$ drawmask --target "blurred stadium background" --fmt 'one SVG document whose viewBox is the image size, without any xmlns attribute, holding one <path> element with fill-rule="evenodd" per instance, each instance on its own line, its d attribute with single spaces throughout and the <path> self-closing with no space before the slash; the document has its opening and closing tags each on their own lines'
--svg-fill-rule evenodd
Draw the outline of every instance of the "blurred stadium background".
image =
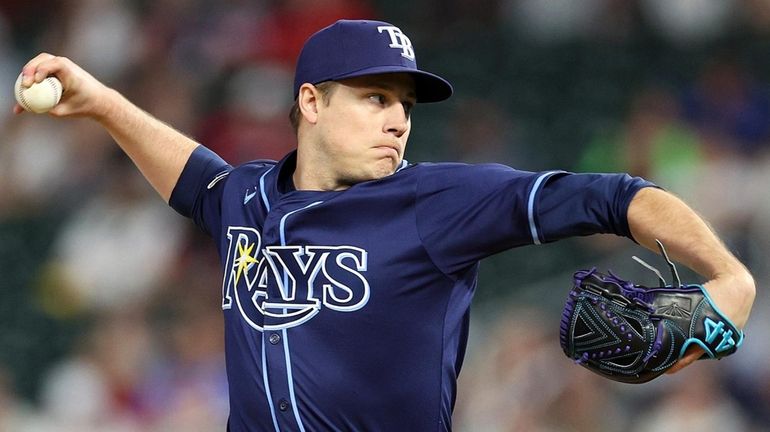
<svg viewBox="0 0 770 432">
<path fill-rule="evenodd" d="M 395 23 L 413 39 L 420 65 L 443 75 L 455 84 L 456 96 L 444 104 L 417 107 L 407 158 L 412 162 L 428 160 L 497 161 L 525 170 L 624 171 L 652 179 L 691 202 L 756 274 L 759 293 L 743 350 L 725 362 L 703 362 L 643 386 L 620 385 L 596 378 L 564 357 L 557 342 L 560 312 L 574 269 L 596 265 L 651 284 L 656 279 L 629 259 L 633 253 L 658 264 L 654 257 L 629 241 L 603 236 L 514 250 L 484 261 L 472 318 L 473 328 L 454 418 L 457 431 L 761 431 L 770 428 L 769 308 L 764 288 L 770 276 L 765 260 L 770 246 L 770 5 L 769 0 L 300 0 L 224 1 L 202 0 L 82 0 L 25 2 L 1 0 L 0 9 L 0 103 L 0 243 L 0 431 L 222 431 L 227 417 L 227 393 L 223 364 L 218 263 L 210 240 L 159 200 L 103 131 L 86 120 L 57 121 L 45 116 L 12 116 L 12 85 L 23 63 L 42 50 L 68 56 L 148 111 L 209 146 L 232 163 L 282 155 L 294 146 L 287 119 L 294 59 L 307 35 L 339 18 L 377 18 Z"/>
</svg>

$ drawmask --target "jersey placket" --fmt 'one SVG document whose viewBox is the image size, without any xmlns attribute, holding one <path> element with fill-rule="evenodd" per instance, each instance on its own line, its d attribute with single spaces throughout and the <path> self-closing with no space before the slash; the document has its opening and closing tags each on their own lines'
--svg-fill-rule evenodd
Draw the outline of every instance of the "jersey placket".
<svg viewBox="0 0 770 432">
<path fill-rule="evenodd" d="M 290 430 L 305 431 L 304 426 L 300 417 L 295 392 L 295 387 L 292 367 L 290 345 L 290 329 L 281 326 L 282 322 L 277 318 L 265 315 L 264 328 L 262 335 L 265 358 L 263 365 L 266 383 L 269 387 L 269 395 L 274 426 L 281 430 Z M 320 200 L 288 211 L 279 204 L 268 213 L 263 229 L 263 236 L 266 245 L 270 244 L 283 246 L 287 246 L 287 221 L 291 219 L 292 215 L 319 204 Z M 270 292 L 274 296 L 280 296 L 287 297 L 292 282 L 285 270 L 278 275 L 281 279 L 278 285 Z M 275 311 L 284 314 L 289 312 L 286 308 Z M 283 293 L 277 292 L 283 289 Z"/>
</svg>

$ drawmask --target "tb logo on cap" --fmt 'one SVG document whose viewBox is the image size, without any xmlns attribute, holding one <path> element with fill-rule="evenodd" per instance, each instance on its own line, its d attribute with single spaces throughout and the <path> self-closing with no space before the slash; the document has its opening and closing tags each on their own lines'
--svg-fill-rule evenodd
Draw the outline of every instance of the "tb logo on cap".
<svg viewBox="0 0 770 432">
<path fill-rule="evenodd" d="M 415 54 L 410 40 L 398 27 L 392 26 L 379 26 L 377 28 L 380 33 L 387 31 L 390 37 L 391 42 L 389 46 L 391 48 L 397 48 L 402 50 L 401 55 L 406 58 L 412 61 L 415 61 Z"/>
</svg>

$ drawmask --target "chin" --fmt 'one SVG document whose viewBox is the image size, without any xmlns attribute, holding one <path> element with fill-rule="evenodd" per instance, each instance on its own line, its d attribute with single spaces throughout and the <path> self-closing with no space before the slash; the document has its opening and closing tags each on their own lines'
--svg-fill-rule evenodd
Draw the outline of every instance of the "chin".
<svg viewBox="0 0 770 432">
<path fill-rule="evenodd" d="M 394 174 L 399 164 L 391 159 L 382 159 L 370 166 L 368 170 L 350 174 L 343 182 L 350 185 L 363 182 L 378 180 Z"/>
<path fill-rule="evenodd" d="M 387 164 L 387 166 L 378 167 L 374 174 L 376 177 L 376 179 L 380 179 L 391 175 L 395 173 L 395 172 L 398 165 L 396 162 L 395 164 L 391 163 L 392 164 Z"/>
</svg>

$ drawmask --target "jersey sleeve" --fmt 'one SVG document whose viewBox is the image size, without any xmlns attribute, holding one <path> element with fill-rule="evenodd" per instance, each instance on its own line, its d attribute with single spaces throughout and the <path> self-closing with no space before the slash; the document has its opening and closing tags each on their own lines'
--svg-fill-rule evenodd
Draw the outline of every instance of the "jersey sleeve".
<svg viewBox="0 0 770 432">
<path fill-rule="evenodd" d="M 187 162 L 173 190 L 168 204 L 180 214 L 191 219 L 205 232 L 211 235 L 218 227 L 218 223 L 221 218 L 221 203 L 225 180 L 233 168 L 223 160 L 215 153 L 203 146 L 199 146 L 193 152 Z"/>
<path fill-rule="evenodd" d="M 600 233 L 613 233 L 629 237 L 626 213 L 630 200 L 641 187 L 650 186 L 649 182 L 622 174 L 576 174 L 559 171 L 547 172 L 533 172 L 517 170 L 503 165 L 491 164 L 478 165 L 444 164 L 425 171 L 420 180 L 416 192 L 416 223 L 424 245 L 436 265 L 447 274 L 453 274 L 486 257 L 510 248 L 524 245 L 545 243 L 567 237 Z"/>
<path fill-rule="evenodd" d="M 628 225 L 627 211 L 632 199 L 641 188 L 648 187 L 658 187 L 652 183 L 639 177 L 633 177 L 627 174 L 587 174 L 557 173 L 544 179 L 542 190 L 536 191 L 532 199 L 533 213 L 532 227 L 533 242 L 537 244 L 550 242 L 569 237 L 590 235 L 600 233 L 609 233 L 633 239 Z"/>
</svg>

